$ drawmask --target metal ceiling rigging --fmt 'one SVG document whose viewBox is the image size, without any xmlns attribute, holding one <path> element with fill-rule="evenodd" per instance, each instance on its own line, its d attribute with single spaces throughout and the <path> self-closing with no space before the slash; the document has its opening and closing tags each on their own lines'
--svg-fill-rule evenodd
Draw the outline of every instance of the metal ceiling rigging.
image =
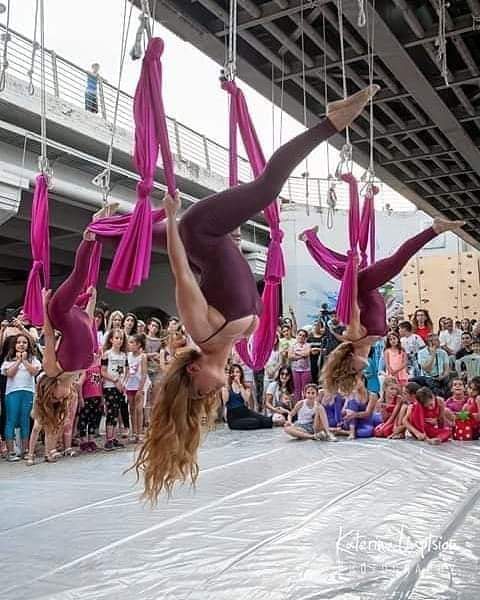
<svg viewBox="0 0 480 600">
<path fill-rule="evenodd" d="M 446 3 L 441 0 L 364 0 L 367 17 L 373 21 L 375 30 L 374 82 L 381 84 L 382 91 L 375 100 L 374 137 L 375 170 L 377 175 L 421 208 L 429 212 L 467 220 L 465 239 L 480 246 L 480 0 L 462 0 Z M 238 76 L 270 99 L 272 91 L 272 68 L 279 98 L 283 79 L 285 110 L 302 122 L 304 94 L 310 122 L 325 112 L 325 88 L 330 102 L 343 96 L 338 11 L 338 1 L 328 0 L 238 0 L 237 30 Z M 155 17 L 161 23 L 223 65 L 228 34 L 229 0 L 153 0 Z M 360 0 L 343 0 L 343 35 L 348 93 L 352 93 L 368 84 L 368 27 L 358 27 Z M 354 159 L 367 168 L 369 152 L 369 114 L 366 110 L 350 130 L 351 141 L 354 146 Z M 443 18 L 446 61 L 438 60 L 439 22 Z M 342 141 L 339 137 L 335 145 L 340 146 Z"/>
</svg>

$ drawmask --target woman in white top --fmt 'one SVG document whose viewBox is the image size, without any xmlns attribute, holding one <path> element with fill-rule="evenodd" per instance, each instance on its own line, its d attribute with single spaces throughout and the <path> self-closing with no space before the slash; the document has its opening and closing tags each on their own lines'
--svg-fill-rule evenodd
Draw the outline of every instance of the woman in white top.
<svg viewBox="0 0 480 600">
<path fill-rule="evenodd" d="M 5 360 L 1 367 L 1 373 L 7 377 L 5 402 L 6 412 L 5 434 L 9 456 L 8 460 L 12 462 L 20 459 L 14 452 L 14 436 L 16 427 L 20 427 L 20 435 L 22 442 L 22 455 L 27 454 L 30 429 L 30 413 L 32 409 L 35 386 L 35 377 L 40 370 L 41 364 L 34 354 L 33 342 L 28 335 L 20 334 L 10 340 L 10 347 Z"/>
<path fill-rule="evenodd" d="M 270 383 L 266 391 L 266 398 L 265 402 L 267 411 L 267 415 L 271 415 L 275 426 L 284 426 L 289 415 L 293 407 L 293 379 L 290 367 L 281 367 L 275 380 Z"/>
</svg>

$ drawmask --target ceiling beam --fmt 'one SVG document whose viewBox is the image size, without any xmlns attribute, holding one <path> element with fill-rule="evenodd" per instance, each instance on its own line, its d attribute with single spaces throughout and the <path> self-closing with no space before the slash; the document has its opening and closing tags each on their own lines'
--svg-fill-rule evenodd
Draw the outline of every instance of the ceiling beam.
<svg viewBox="0 0 480 600">
<path fill-rule="evenodd" d="M 404 89 L 410 92 L 414 97 L 422 100 L 422 104 L 428 107 L 432 121 L 447 138 L 453 147 L 462 148 L 462 154 L 474 171 L 480 175 L 480 150 L 473 142 L 446 104 L 432 88 L 428 80 L 380 15 L 376 11 L 374 16 L 375 38 L 375 45 L 378 54 L 382 56 L 383 63 L 394 73 Z M 355 24 L 358 17 L 358 3 L 354 0 L 345 0 L 344 5 L 344 16 L 350 23 Z M 357 28 L 358 33 L 366 40 L 367 33 L 366 28 Z"/>
</svg>

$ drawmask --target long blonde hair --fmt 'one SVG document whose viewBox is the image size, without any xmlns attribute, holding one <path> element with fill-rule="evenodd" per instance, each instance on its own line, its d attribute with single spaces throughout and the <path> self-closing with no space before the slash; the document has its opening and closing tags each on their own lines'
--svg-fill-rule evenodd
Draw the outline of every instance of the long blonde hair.
<svg viewBox="0 0 480 600">
<path fill-rule="evenodd" d="M 179 349 L 169 365 L 160 386 L 157 390 L 150 425 L 139 453 L 132 468 L 135 468 L 138 478 L 142 470 L 144 477 L 144 488 L 143 497 L 154 504 L 163 488 L 170 494 L 176 481 L 184 482 L 189 479 L 194 484 L 198 476 L 199 470 L 197 459 L 197 452 L 201 441 L 202 423 L 206 418 L 208 424 L 213 418 L 218 400 L 218 393 L 200 397 L 194 395 L 191 377 L 186 368 L 202 355 L 197 349 L 189 348 Z"/>
<path fill-rule="evenodd" d="M 55 397 L 55 391 L 57 384 L 57 378 L 51 377 L 45 375 L 40 378 L 37 384 L 35 405 L 34 412 L 34 417 L 45 431 L 49 433 L 58 433 L 63 427 L 68 414 L 68 407 L 74 393 L 72 389 L 66 398 L 58 400 Z"/>
<path fill-rule="evenodd" d="M 358 385 L 359 374 L 355 368 L 354 363 L 354 345 L 350 342 L 343 342 L 331 352 L 323 369 L 321 375 L 323 386 L 328 393 L 333 394 L 339 393 L 344 394 L 350 394 Z"/>
</svg>

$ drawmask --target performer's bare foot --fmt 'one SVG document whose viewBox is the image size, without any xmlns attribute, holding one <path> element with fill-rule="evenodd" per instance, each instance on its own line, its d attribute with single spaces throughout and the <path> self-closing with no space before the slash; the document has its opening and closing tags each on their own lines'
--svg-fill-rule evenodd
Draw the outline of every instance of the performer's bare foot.
<svg viewBox="0 0 480 600">
<path fill-rule="evenodd" d="M 440 234 L 447 231 L 458 231 L 465 225 L 465 221 L 458 220 L 452 221 L 440 218 L 435 218 L 433 222 L 432 227 L 434 229 L 435 233 Z"/>
<path fill-rule="evenodd" d="M 110 217 L 118 210 L 119 206 L 119 202 L 112 202 L 104 206 L 93 215 L 92 221 L 96 221 L 102 218 Z"/>
<path fill-rule="evenodd" d="M 320 226 L 316 225 L 304 231 L 298 235 L 298 239 L 303 242 L 306 242 L 307 240 L 307 234 L 306 236 L 307 231 L 312 231 L 316 234 L 318 233 L 319 227 Z"/>
<path fill-rule="evenodd" d="M 350 124 L 360 115 L 371 98 L 380 90 L 379 86 L 374 84 L 350 96 L 345 99 L 334 102 L 327 105 L 327 115 L 337 131 L 341 131 Z"/>
</svg>

